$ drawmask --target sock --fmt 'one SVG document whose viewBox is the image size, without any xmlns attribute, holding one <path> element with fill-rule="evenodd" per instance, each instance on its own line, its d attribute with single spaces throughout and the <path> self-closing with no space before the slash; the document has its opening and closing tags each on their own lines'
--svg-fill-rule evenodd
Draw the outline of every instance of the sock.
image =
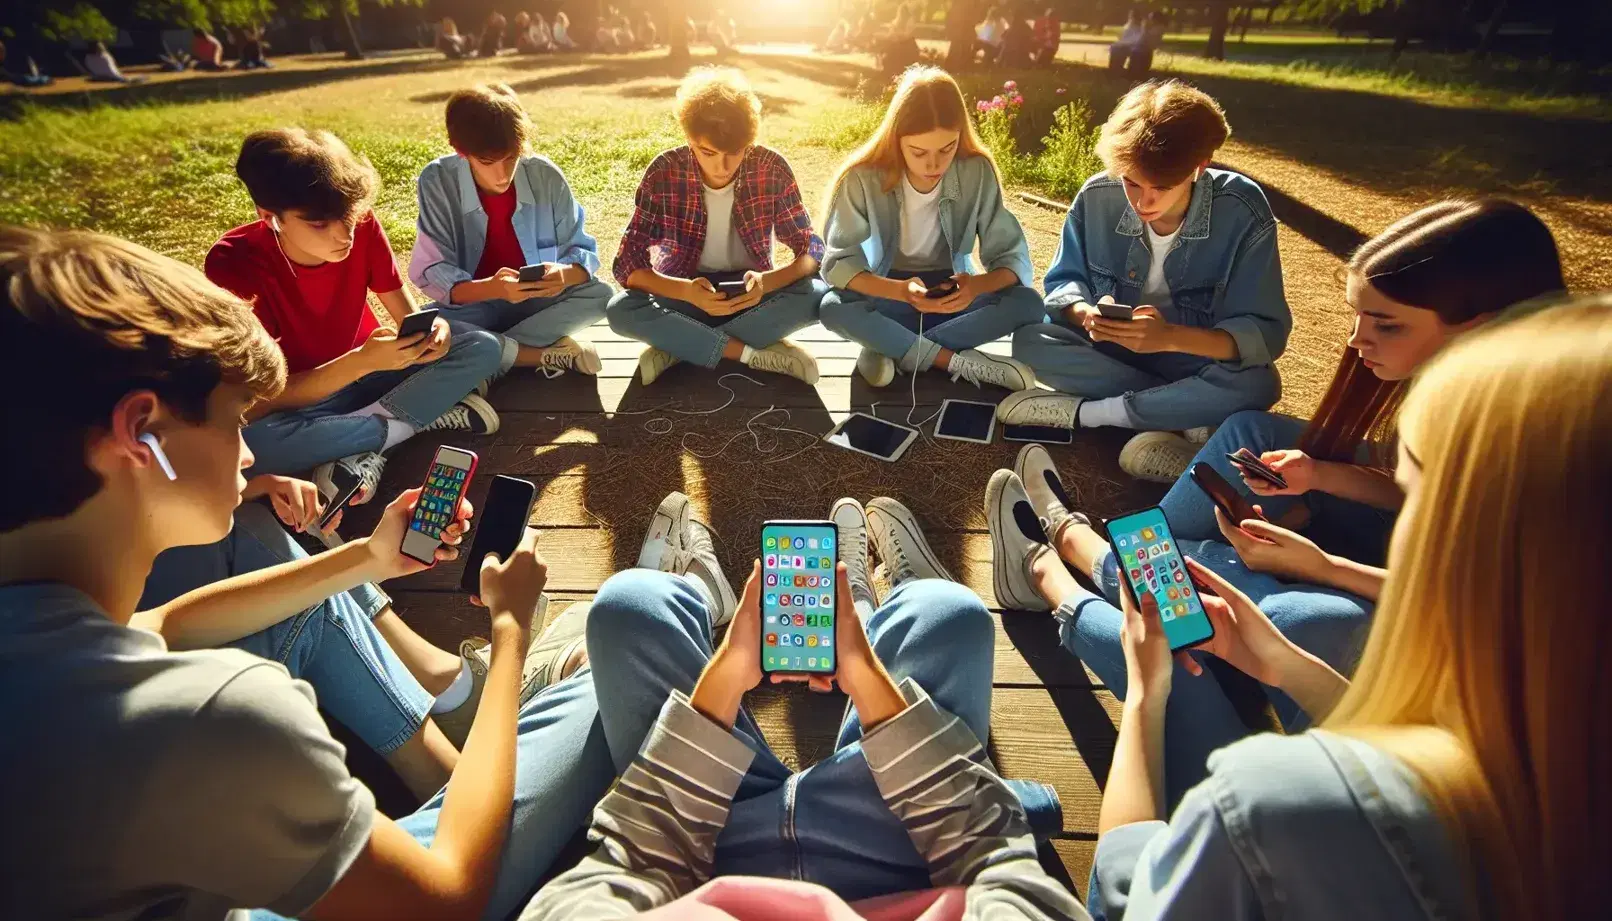
<svg viewBox="0 0 1612 921">
<path fill-rule="evenodd" d="M 387 409 L 378 401 L 377 401 L 351 414 L 352 415 L 373 415 L 388 419 L 396 419 L 395 415 Z"/>
<path fill-rule="evenodd" d="M 756 350 L 745 343 L 742 347 L 742 352 L 740 358 L 742 364 L 749 365 Z"/>
<path fill-rule="evenodd" d="M 514 340 L 508 337 L 500 337 L 502 344 L 502 356 L 498 374 L 506 374 L 513 368 L 518 357 L 520 345 Z"/>
<path fill-rule="evenodd" d="M 438 696 L 430 709 L 430 714 L 441 714 L 456 710 L 468 700 L 473 690 L 474 681 L 469 662 L 461 659 L 461 672 L 451 685 Z"/>
<path fill-rule="evenodd" d="M 1103 399 L 1082 401 L 1077 411 L 1077 422 L 1081 427 L 1092 428 L 1105 426 L 1132 427 L 1130 417 L 1123 395 Z"/>
<path fill-rule="evenodd" d="M 407 423 L 397 419 L 387 417 L 385 421 L 387 429 L 385 440 L 382 448 L 382 452 L 390 450 L 416 434 L 416 429 Z"/>
</svg>

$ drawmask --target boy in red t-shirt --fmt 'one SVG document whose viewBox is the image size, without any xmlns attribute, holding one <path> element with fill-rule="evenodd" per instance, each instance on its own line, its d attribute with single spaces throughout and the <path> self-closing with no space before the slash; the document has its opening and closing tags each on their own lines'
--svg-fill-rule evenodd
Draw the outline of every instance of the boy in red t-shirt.
<svg viewBox="0 0 1612 921">
<path fill-rule="evenodd" d="M 235 169 L 256 205 L 259 220 L 227 232 L 208 253 L 204 268 L 209 279 L 251 302 L 258 319 L 281 347 L 290 374 L 286 388 L 278 397 L 255 406 L 244 436 L 257 461 L 248 474 L 295 473 L 315 468 L 313 478 L 328 501 L 336 491 L 333 475 L 338 464 L 364 482 L 359 502 L 372 496 L 384 465 L 381 453 L 421 431 L 496 432 L 500 420 L 490 404 L 472 391 L 499 369 L 500 345 L 491 334 L 437 318 L 430 333 L 403 339 L 379 324 L 366 299 L 372 291 L 396 323 L 414 311 L 385 234 L 370 208 L 378 181 L 374 168 L 329 132 L 290 128 L 255 132 L 244 141 Z"/>
</svg>

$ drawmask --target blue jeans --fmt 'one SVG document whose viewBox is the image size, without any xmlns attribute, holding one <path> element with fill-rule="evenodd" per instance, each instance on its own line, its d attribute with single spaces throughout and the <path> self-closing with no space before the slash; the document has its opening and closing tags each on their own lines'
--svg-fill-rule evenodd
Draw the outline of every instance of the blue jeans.
<svg viewBox="0 0 1612 921">
<path fill-rule="evenodd" d="M 1224 456 L 1246 446 L 1256 453 L 1297 447 L 1307 422 L 1274 413 L 1247 411 L 1228 417 L 1193 460 L 1211 465 L 1252 502 L 1259 503 L 1269 519 L 1278 519 L 1300 504 L 1308 508 L 1310 520 L 1303 532 L 1324 549 L 1365 564 L 1380 565 L 1386 560 L 1387 545 L 1398 513 L 1315 491 L 1296 497 L 1257 497 L 1247 490 L 1239 473 Z M 1173 532 L 1181 539 L 1220 539 L 1213 511 L 1214 505 L 1190 477 L 1184 476 L 1175 483 L 1160 503 Z M 1364 464 L 1368 458 L 1364 448 L 1356 459 Z"/>
<path fill-rule="evenodd" d="M 848 900 L 930 887 L 929 871 L 901 822 L 888 810 L 860 751 L 861 728 L 853 707 L 847 708 L 833 755 L 795 775 L 769 750 L 753 717 L 741 708 L 734 731 L 759 753 L 740 786 L 717 844 L 714 873 L 804 880 L 824 885 Z M 630 765 L 673 688 L 689 694 L 712 654 L 710 618 L 703 592 L 685 577 L 636 568 L 613 576 L 598 592 L 588 626 L 588 645 L 605 735 L 618 772 Z M 901 584 L 865 624 L 873 648 L 896 681 L 911 677 L 943 708 L 961 718 L 982 741 L 988 738 L 993 661 L 992 618 L 978 597 L 956 583 L 922 579 Z M 1039 784 L 1015 784 L 1034 825 L 1057 814 L 1057 800 L 1051 789 Z"/>
<path fill-rule="evenodd" d="M 590 280 L 567 289 L 558 296 L 550 298 L 533 298 L 520 302 L 486 300 L 461 305 L 433 304 L 455 323 L 499 334 L 500 344 L 504 351 L 512 354 L 513 350 L 507 343 L 523 346 L 543 347 L 592 325 L 605 317 L 606 306 L 612 295 L 612 288 L 597 279 Z"/>
<path fill-rule="evenodd" d="M 433 701 L 374 627 L 371 619 L 388 606 L 389 599 L 373 584 L 363 584 L 228 645 L 283 664 L 292 676 L 312 684 L 322 707 L 378 753 L 389 755 L 420 730 Z M 138 607 L 154 608 L 190 591 L 225 579 L 307 557 L 266 505 L 254 502 L 240 506 L 230 535 L 214 544 L 172 548 L 156 559 Z"/>
<path fill-rule="evenodd" d="M 689 302 L 657 296 L 646 291 L 627 289 L 614 296 L 605 311 L 611 328 L 619 334 L 641 341 L 690 363 L 714 369 L 720 362 L 724 348 L 730 339 L 760 350 L 817 321 L 820 302 L 828 289 L 824 282 L 811 276 L 764 296 L 756 306 L 729 317 L 713 317 Z"/>
<path fill-rule="evenodd" d="M 1090 399 L 1123 396 L 1132 428 L 1144 430 L 1176 430 L 1218 424 L 1239 410 L 1266 409 L 1281 397 L 1280 378 L 1273 366 L 1265 365 L 1239 369 L 1235 364 L 1182 353 L 1135 353 L 1113 343 L 1093 343 L 1084 330 L 1060 323 L 1042 323 L 1021 329 L 1014 334 L 1012 355 L 1034 369 L 1038 380 L 1059 391 Z"/>
<path fill-rule="evenodd" d="M 449 319 L 452 337 L 448 353 L 434 362 L 397 371 L 371 373 L 313 405 L 269 414 L 249 424 L 242 434 L 255 456 L 254 466 L 245 473 L 248 478 L 262 474 L 301 474 L 320 464 L 357 453 L 381 451 L 388 429 L 382 415 L 353 415 L 376 401 L 397 419 L 421 430 L 501 368 L 502 348 L 496 335 Z"/>
<path fill-rule="evenodd" d="M 1045 305 L 1034 289 L 1018 284 L 978 297 L 960 313 L 948 315 L 921 313 L 905 301 L 872 297 L 845 289 L 831 290 L 822 302 L 822 322 L 826 328 L 873 351 L 896 360 L 903 371 L 911 372 L 931 369 L 941 348 L 956 351 L 971 349 L 1010 334 L 1024 326 L 1045 321 Z M 895 273 L 891 277 L 900 279 L 918 277 L 929 287 L 951 276 L 951 272 L 920 273 Z"/>
</svg>

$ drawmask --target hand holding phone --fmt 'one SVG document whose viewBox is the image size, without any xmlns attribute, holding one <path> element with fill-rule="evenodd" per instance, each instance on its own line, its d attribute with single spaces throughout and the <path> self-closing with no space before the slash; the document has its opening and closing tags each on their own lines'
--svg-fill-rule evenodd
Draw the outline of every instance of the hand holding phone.
<svg viewBox="0 0 1612 921">
<path fill-rule="evenodd" d="M 1257 484 L 1264 484 L 1277 490 L 1287 490 L 1290 486 L 1283 475 L 1267 464 L 1247 447 L 1242 447 L 1237 452 L 1226 455 L 1227 460 L 1234 464 L 1250 483 L 1251 487 L 1258 490 Z"/>
<path fill-rule="evenodd" d="M 443 445 L 438 449 L 420 489 L 420 494 L 399 545 L 401 554 L 427 566 L 433 565 L 439 558 L 437 554 L 448 528 L 457 522 L 461 502 L 465 496 L 479 460 L 475 452 Z"/>
<path fill-rule="evenodd" d="M 763 636 L 759 656 L 763 674 L 833 675 L 837 669 L 836 647 L 838 531 L 833 521 L 768 521 L 762 527 L 761 611 Z"/>
<path fill-rule="evenodd" d="M 1194 464 L 1190 470 L 1190 474 L 1193 480 L 1208 496 L 1211 500 L 1235 525 L 1250 519 L 1263 520 L 1263 516 L 1253 506 L 1238 490 L 1217 471 L 1207 463 L 1199 462 Z"/>
<path fill-rule="evenodd" d="M 547 272 L 547 264 L 538 263 L 522 266 L 518 271 L 518 282 L 525 284 L 529 284 L 543 281 Z"/>
<path fill-rule="evenodd" d="M 436 308 L 429 308 L 416 311 L 405 316 L 399 324 L 397 334 L 398 340 L 408 340 L 420 335 L 428 335 L 432 332 L 435 321 L 440 314 L 440 310 Z"/>
<path fill-rule="evenodd" d="M 481 595 L 481 572 L 484 559 L 490 554 L 496 554 L 499 560 L 508 561 L 525 535 L 537 489 L 533 483 L 521 479 L 500 475 L 495 477 L 484 500 L 481 519 L 476 527 L 470 550 L 466 556 L 461 582 L 461 589 L 473 596 Z"/>
<path fill-rule="evenodd" d="M 1134 319 L 1134 307 L 1116 303 L 1107 299 L 1099 301 L 1095 306 L 1102 317 L 1113 320 L 1130 321 Z"/>
<path fill-rule="evenodd" d="M 1142 596 L 1153 596 L 1172 652 L 1202 643 L 1214 636 L 1215 632 L 1186 568 L 1184 560 L 1161 509 L 1155 507 L 1103 521 L 1120 575 L 1120 583 L 1133 605 L 1140 605 Z"/>
<path fill-rule="evenodd" d="M 933 300 L 941 299 L 955 293 L 959 290 L 959 286 L 955 279 L 947 279 L 932 287 L 928 287 L 924 295 L 926 299 Z"/>
</svg>

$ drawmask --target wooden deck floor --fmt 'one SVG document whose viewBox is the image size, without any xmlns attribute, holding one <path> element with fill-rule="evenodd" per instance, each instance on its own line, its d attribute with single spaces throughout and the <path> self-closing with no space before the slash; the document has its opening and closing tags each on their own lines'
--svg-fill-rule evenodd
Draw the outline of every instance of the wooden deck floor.
<svg viewBox="0 0 1612 921">
<path fill-rule="evenodd" d="M 572 374 L 550 381 L 521 370 L 498 383 L 490 395 L 503 420 L 494 436 L 451 439 L 482 458 L 471 500 L 482 498 L 494 473 L 530 477 L 541 489 L 531 522 L 544 531 L 539 545 L 550 565 L 551 615 L 592 594 L 613 572 L 632 566 L 653 508 L 668 491 L 683 490 L 718 535 L 718 555 L 730 576 L 748 569 L 764 519 L 824 517 L 836 497 L 894 496 L 917 512 L 937 553 L 953 574 L 981 596 L 997 617 L 991 753 L 1005 776 L 1045 780 L 1057 789 L 1064 806 L 1064 828 L 1043 850 L 1044 864 L 1083 895 L 1095 844 L 1100 789 L 1109 769 L 1118 702 L 1060 643 L 1050 615 L 1003 611 L 992 590 L 989 541 L 982 501 L 992 471 L 1011 464 L 1020 445 L 1000 440 L 989 446 L 934 440 L 926 433 L 898 464 L 887 464 L 824 444 L 820 437 L 853 408 L 904 421 L 915 397 L 908 377 L 881 392 L 854 376 L 855 346 L 816 326 L 793 337 L 818 355 L 823 379 L 814 387 L 772 375 L 753 375 L 766 386 L 722 375 L 743 367 L 675 367 L 647 389 L 634 376 L 641 344 L 621 339 L 602 325 L 590 332 L 605 362 L 599 379 Z M 809 766 L 829 753 L 845 698 L 793 689 L 761 689 L 747 698 L 775 752 L 790 766 Z M 1123 432 L 1080 433 L 1073 445 L 1051 449 L 1076 501 L 1088 512 L 1106 516 L 1157 500 L 1160 490 L 1121 475 L 1116 462 Z M 387 584 L 401 614 L 427 638 L 451 650 L 466 636 L 485 634 L 485 616 L 457 590 L 461 567 L 456 564 Z M 924 420 L 948 397 L 996 401 L 1005 393 L 920 374 L 911 419 Z M 393 452 L 381 495 L 418 484 L 438 441 L 419 437 Z M 345 531 L 364 534 L 379 507 L 357 509 Z M 986 348 L 1005 352 L 1005 341 Z"/>
</svg>

